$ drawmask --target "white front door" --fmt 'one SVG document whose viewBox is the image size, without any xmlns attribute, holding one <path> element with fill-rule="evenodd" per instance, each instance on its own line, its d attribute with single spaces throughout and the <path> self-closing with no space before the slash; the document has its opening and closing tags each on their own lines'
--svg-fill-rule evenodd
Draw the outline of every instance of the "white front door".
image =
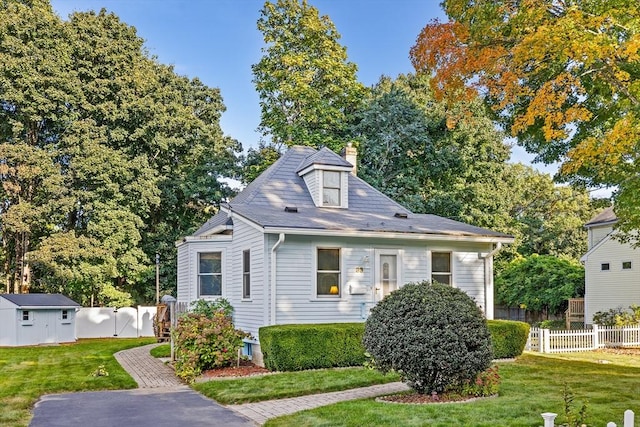
<svg viewBox="0 0 640 427">
<path fill-rule="evenodd" d="M 391 250 L 377 249 L 375 252 L 375 288 L 375 300 L 379 301 L 387 295 L 397 289 L 398 289 L 399 279 L 399 255 L 398 250 Z"/>
</svg>

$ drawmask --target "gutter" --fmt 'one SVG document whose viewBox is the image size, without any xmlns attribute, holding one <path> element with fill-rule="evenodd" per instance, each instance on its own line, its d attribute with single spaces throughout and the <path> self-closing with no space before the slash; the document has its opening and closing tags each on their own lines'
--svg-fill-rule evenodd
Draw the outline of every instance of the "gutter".
<svg viewBox="0 0 640 427">
<path fill-rule="evenodd" d="M 493 256 L 499 252 L 502 248 L 502 242 L 498 241 L 496 244 L 495 248 L 485 255 L 484 256 L 480 255 L 480 258 L 484 259 L 484 277 L 485 299 L 485 318 L 488 320 L 492 320 L 494 316 L 494 300 L 493 263 Z M 488 299 L 490 295 L 492 299 Z"/>
<path fill-rule="evenodd" d="M 276 313 L 276 263 L 277 259 L 276 252 L 278 248 L 285 240 L 285 234 L 280 232 L 278 241 L 274 245 L 271 250 L 271 294 L 270 292 L 271 312 L 269 323 L 271 325 L 275 325 Z"/>
</svg>

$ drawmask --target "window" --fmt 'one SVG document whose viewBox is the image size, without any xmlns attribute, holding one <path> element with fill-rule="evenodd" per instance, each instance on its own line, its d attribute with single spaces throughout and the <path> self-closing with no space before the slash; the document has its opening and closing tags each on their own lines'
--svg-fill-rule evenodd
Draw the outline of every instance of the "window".
<svg viewBox="0 0 640 427">
<path fill-rule="evenodd" d="M 68 310 L 62 310 L 62 316 L 61 314 L 62 320 L 68 320 Z"/>
<path fill-rule="evenodd" d="M 601 263 L 601 271 L 609 271 L 610 269 L 610 264 L 608 263 Z"/>
<path fill-rule="evenodd" d="M 251 297 L 250 274 L 250 250 L 244 250 L 243 253 L 243 298 L 247 299 Z"/>
<path fill-rule="evenodd" d="M 337 207 L 341 206 L 341 173 L 334 171 L 323 171 L 323 175 L 322 206 L 332 206 Z"/>
<path fill-rule="evenodd" d="M 31 319 L 31 312 L 27 310 L 23 310 L 22 313 L 22 321 L 30 321 Z"/>
<path fill-rule="evenodd" d="M 623 261 L 622 264 L 622 269 L 625 270 L 630 270 L 632 267 L 632 262 L 630 261 Z"/>
<path fill-rule="evenodd" d="M 451 275 L 452 277 L 451 268 L 451 253 L 447 252 L 432 252 L 432 281 L 437 282 L 444 284 L 450 285 L 452 284 Z"/>
<path fill-rule="evenodd" d="M 213 252 L 211 253 L 199 253 L 198 286 L 199 296 L 222 296 L 222 252 Z"/>
<path fill-rule="evenodd" d="M 317 297 L 340 297 L 341 287 L 340 258 L 340 249 L 336 249 L 318 248 L 317 253 Z"/>
</svg>

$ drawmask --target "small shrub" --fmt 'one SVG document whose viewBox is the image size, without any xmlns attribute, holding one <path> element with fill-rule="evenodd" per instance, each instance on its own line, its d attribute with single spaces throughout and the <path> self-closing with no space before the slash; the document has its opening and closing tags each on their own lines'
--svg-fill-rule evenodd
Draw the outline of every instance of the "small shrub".
<svg viewBox="0 0 640 427">
<path fill-rule="evenodd" d="M 214 317 L 210 318 L 203 314 L 189 313 L 183 316 L 178 320 L 178 324 L 174 331 L 176 361 L 175 367 L 177 375 L 188 382 L 192 381 L 205 370 L 232 365 L 237 359 L 237 350 L 243 346 L 243 338 L 248 337 L 248 334 L 234 328 L 231 318 L 221 310 L 212 313 Z"/>
<path fill-rule="evenodd" d="M 365 352 L 362 342 L 364 323 L 338 323 L 336 324 L 302 324 L 269 326 L 260 328 L 259 333 L 261 349 L 266 369 L 277 371 L 293 371 L 336 367 L 357 366 L 362 365 L 366 359 Z"/>
<path fill-rule="evenodd" d="M 537 326 L 541 329 L 561 330 L 566 329 L 566 321 L 564 320 L 544 320 L 540 322 Z"/>
<path fill-rule="evenodd" d="M 192 313 L 204 315 L 208 318 L 212 319 L 217 311 L 222 311 L 226 316 L 231 317 L 233 316 L 234 308 L 228 300 L 224 298 L 219 298 L 213 301 L 208 301 L 203 299 L 199 299 L 191 303 L 190 308 L 191 306 L 190 312 Z"/>
<path fill-rule="evenodd" d="M 490 334 L 481 311 L 470 297 L 459 289 L 435 283 L 422 282 L 409 284 L 390 294 L 375 306 L 366 322 L 363 341 L 366 349 L 372 356 L 377 367 L 384 372 L 392 370 L 397 371 L 407 383 L 419 393 L 441 393 L 450 386 L 463 383 L 468 380 L 475 380 L 477 375 L 489 367 L 492 360 L 492 354 Z"/>
<path fill-rule="evenodd" d="M 484 371 L 480 372 L 475 379 L 466 380 L 459 384 L 454 384 L 448 387 L 446 391 L 456 393 L 463 396 L 476 397 L 486 397 L 495 395 L 499 392 L 500 379 L 498 366 L 493 366 Z"/>
<path fill-rule="evenodd" d="M 512 358 L 522 354 L 528 338 L 530 327 L 527 323 L 518 321 L 498 320 L 488 320 L 487 325 L 491 334 L 491 339 L 494 358 L 498 359 L 507 358 Z"/>
<path fill-rule="evenodd" d="M 620 307 L 606 311 L 598 311 L 593 316 L 593 323 L 602 326 L 630 326 L 640 324 L 640 306 L 636 305 L 631 305 L 627 310 Z"/>
</svg>

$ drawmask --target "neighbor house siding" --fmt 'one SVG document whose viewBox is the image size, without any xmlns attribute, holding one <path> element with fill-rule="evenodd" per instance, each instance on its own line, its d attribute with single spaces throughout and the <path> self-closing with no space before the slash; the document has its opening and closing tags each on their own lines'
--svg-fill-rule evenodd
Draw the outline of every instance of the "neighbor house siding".
<svg viewBox="0 0 640 427">
<path fill-rule="evenodd" d="M 589 238 L 588 241 L 588 249 L 590 249 L 607 236 L 613 229 L 611 225 L 606 226 L 597 226 L 589 228 L 588 233 Z"/>
<path fill-rule="evenodd" d="M 640 250 L 634 249 L 628 244 L 621 244 L 613 238 L 609 238 L 587 256 L 585 263 L 585 323 L 591 324 L 594 313 L 619 307 L 627 308 L 632 304 L 640 304 Z M 631 270 L 622 270 L 623 261 L 632 261 Z M 601 271 L 601 263 L 609 263 L 609 271 Z"/>
<path fill-rule="evenodd" d="M 473 299 L 484 312 L 486 303 L 485 299 L 484 278 L 484 260 L 479 257 L 477 252 L 454 252 L 452 261 L 454 273 L 454 286 L 462 290 Z"/>
<path fill-rule="evenodd" d="M 2 325 L 2 330 L 0 334 L 0 346 L 13 346 L 17 345 L 17 328 L 18 322 L 16 306 L 8 301 L 0 297 L 0 325 Z"/>
</svg>

